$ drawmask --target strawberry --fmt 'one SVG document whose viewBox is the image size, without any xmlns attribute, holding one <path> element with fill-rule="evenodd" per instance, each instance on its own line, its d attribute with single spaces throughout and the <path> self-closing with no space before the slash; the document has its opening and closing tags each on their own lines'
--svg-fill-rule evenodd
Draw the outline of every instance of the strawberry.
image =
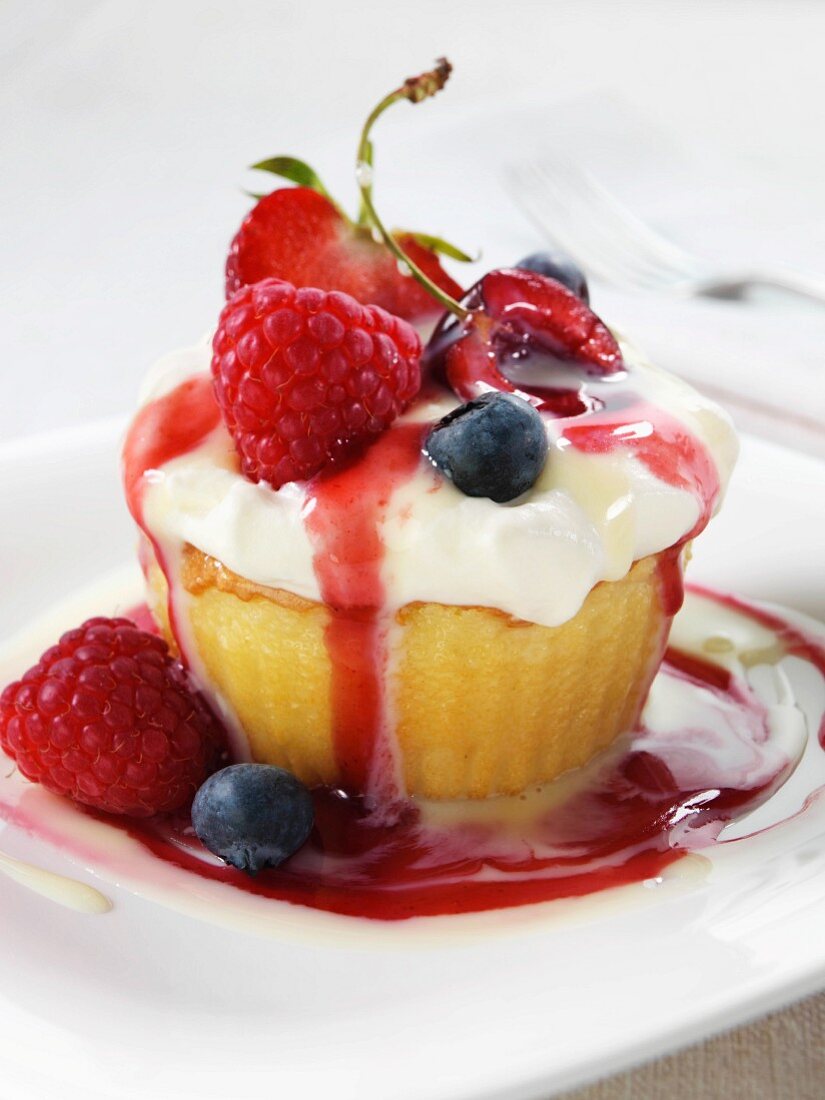
<svg viewBox="0 0 825 1100">
<path fill-rule="evenodd" d="M 279 189 L 261 198 L 245 219 L 232 242 L 226 264 L 226 298 L 230 298 L 242 287 L 269 277 L 282 278 L 297 287 L 313 287 L 324 290 L 340 290 L 365 303 L 377 305 L 395 315 L 412 322 L 430 321 L 441 311 L 431 295 L 401 268 L 387 249 L 374 239 L 366 222 L 352 222 L 330 196 L 314 171 L 296 158 L 280 157 L 264 161 L 254 167 L 288 177 L 304 185 Z M 438 251 L 465 262 L 468 256 L 438 238 L 398 230 L 394 235 L 407 255 L 435 284 L 452 296 L 461 296 L 462 289 L 439 264 Z"/>
</svg>

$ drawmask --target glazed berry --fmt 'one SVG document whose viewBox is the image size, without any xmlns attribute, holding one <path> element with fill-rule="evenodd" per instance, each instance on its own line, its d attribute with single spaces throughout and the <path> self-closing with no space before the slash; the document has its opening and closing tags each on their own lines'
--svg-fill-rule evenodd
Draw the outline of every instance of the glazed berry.
<svg viewBox="0 0 825 1100">
<path fill-rule="evenodd" d="M 530 404 L 513 394 L 487 393 L 449 413 L 429 432 L 424 450 L 431 460 L 465 495 L 490 498 L 500 504 L 515 499 L 533 486 L 544 468 L 548 449 L 547 439 L 541 416 Z"/>
<path fill-rule="evenodd" d="M 586 380 L 617 374 L 625 368 L 616 338 L 583 300 L 562 283 L 529 270 L 507 269 L 490 271 L 458 302 L 433 282 L 406 254 L 377 216 L 372 193 L 372 172 L 358 174 L 362 203 L 375 230 L 398 260 L 406 264 L 416 279 L 446 310 L 427 346 L 423 360 L 430 373 L 445 380 L 463 401 L 471 401 L 492 390 L 519 395 L 543 412 L 567 417 L 598 408 L 598 401 L 586 392 Z M 374 107 L 362 131 L 356 162 L 362 166 L 372 154 L 371 127 L 389 106 L 404 99 L 416 104 L 440 91 L 450 74 L 450 65 L 442 58 L 434 70 L 408 80 Z M 513 379 L 525 365 L 543 370 L 547 378 L 520 385 Z"/>
<path fill-rule="evenodd" d="M 212 372 L 216 397 L 241 458 L 242 471 L 253 481 L 265 481 L 277 489 L 287 482 L 309 478 L 386 429 L 418 392 L 420 385 L 420 340 L 411 325 L 375 306 L 364 306 L 340 291 L 300 288 L 278 279 L 269 279 L 241 289 L 224 307 L 213 342 Z"/>
<path fill-rule="evenodd" d="M 201 696 L 191 690 L 184 667 L 171 658 L 165 641 L 122 618 L 94 618 L 63 635 L 18 682 L 10 684 L 0 696 L 0 746 L 15 761 L 23 775 L 53 792 L 103 811 L 137 817 L 175 811 L 187 805 L 206 777 L 219 765 L 224 745 L 224 732 Z"/>
<path fill-rule="evenodd" d="M 308 838 L 314 823 L 313 803 L 307 788 L 292 774 L 276 766 L 250 763 L 229 766 L 213 774 L 198 791 L 192 807 L 192 824 L 203 845 L 233 867 L 253 875 L 267 867 L 276 867 L 296 852 Z"/>
<path fill-rule="evenodd" d="M 459 397 L 470 400 L 491 389 L 520 394 L 543 411 L 566 417 L 588 409 L 587 401 L 578 401 L 579 386 L 572 390 L 568 385 L 554 385 L 554 370 L 559 364 L 577 369 L 583 382 L 589 377 L 602 378 L 624 369 L 621 351 L 613 334 L 579 297 L 557 281 L 523 269 L 503 269 L 487 273 L 437 326 L 426 349 L 425 360 L 430 369 L 443 376 Z M 527 385 L 520 388 L 501 368 L 504 363 L 509 368 L 529 358 L 545 364 L 546 376 L 535 398 Z"/>
<path fill-rule="evenodd" d="M 589 304 L 589 290 L 585 275 L 574 261 L 565 253 L 559 250 L 546 250 L 530 254 L 515 265 L 517 269 L 528 270 L 555 280 L 565 286 L 584 302 Z"/>
<path fill-rule="evenodd" d="M 376 305 L 411 322 L 436 317 L 440 309 L 432 297 L 407 274 L 402 272 L 392 255 L 372 238 L 370 230 L 349 221 L 327 195 L 309 187 L 281 188 L 260 199 L 244 221 L 232 242 L 226 266 L 226 295 L 228 299 L 243 286 L 274 276 L 298 285 L 346 292 L 360 301 Z M 441 267 L 437 254 L 410 233 L 397 234 L 401 246 L 427 275 L 450 295 L 462 294 L 461 288 Z"/>
</svg>

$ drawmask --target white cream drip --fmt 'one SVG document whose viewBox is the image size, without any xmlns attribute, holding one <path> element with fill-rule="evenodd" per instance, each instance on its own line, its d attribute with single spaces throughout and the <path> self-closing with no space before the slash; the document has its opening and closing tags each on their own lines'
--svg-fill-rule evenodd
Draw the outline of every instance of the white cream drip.
<svg viewBox="0 0 825 1100">
<path fill-rule="evenodd" d="M 94 887 L 75 879 L 49 871 L 43 868 L 7 855 L 0 853 L 0 873 L 38 894 L 74 911 L 91 915 L 100 915 L 108 912 L 113 908 L 111 900 Z"/>
</svg>

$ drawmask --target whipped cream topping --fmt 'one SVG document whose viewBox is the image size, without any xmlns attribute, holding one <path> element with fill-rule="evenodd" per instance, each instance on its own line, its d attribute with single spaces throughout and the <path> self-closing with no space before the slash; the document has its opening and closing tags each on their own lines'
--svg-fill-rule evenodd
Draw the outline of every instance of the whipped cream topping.
<svg viewBox="0 0 825 1100">
<path fill-rule="evenodd" d="M 414 473 L 394 490 L 379 523 L 383 552 L 381 571 L 387 614 L 415 601 L 496 608 L 520 619 L 552 627 L 573 618 L 596 583 L 623 578 L 635 561 L 678 544 L 705 522 L 708 503 L 688 478 L 663 479 L 629 447 L 620 446 L 601 451 L 574 446 L 565 431 L 589 418 L 544 418 L 550 451 L 545 470 L 532 490 L 508 505 L 465 496 L 423 459 Z M 241 474 L 232 439 L 221 423 L 194 449 L 145 474 L 143 520 L 149 532 L 164 546 L 189 543 L 251 581 L 317 601 L 323 598 L 313 562 L 316 552 L 308 519 L 314 500 L 304 484 L 291 483 L 278 490 L 250 482 Z M 718 508 L 738 451 L 729 416 L 689 386 L 643 361 L 632 347 L 621 346 L 629 370 L 626 385 L 644 415 L 624 429 L 639 438 L 654 433 L 657 414 L 695 440 L 713 466 L 720 490 L 711 506 Z M 166 356 L 150 371 L 141 395 L 144 404 L 158 398 L 187 378 L 210 369 L 210 345 L 206 342 Z M 434 422 L 462 403 L 448 392 L 419 401 L 397 423 Z"/>
</svg>

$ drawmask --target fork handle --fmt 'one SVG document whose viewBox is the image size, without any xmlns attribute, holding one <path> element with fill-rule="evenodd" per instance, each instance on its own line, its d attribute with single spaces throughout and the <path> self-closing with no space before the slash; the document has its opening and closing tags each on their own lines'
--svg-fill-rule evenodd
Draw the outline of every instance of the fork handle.
<svg viewBox="0 0 825 1100">
<path fill-rule="evenodd" d="M 781 290 L 825 305 L 825 278 L 790 269 L 786 271 L 759 272 L 704 280 L 697 289 L 700 294 L 710 297 L 727 298 L 742 298 L 751 288 L 758 287 Z"/>
</svg>

